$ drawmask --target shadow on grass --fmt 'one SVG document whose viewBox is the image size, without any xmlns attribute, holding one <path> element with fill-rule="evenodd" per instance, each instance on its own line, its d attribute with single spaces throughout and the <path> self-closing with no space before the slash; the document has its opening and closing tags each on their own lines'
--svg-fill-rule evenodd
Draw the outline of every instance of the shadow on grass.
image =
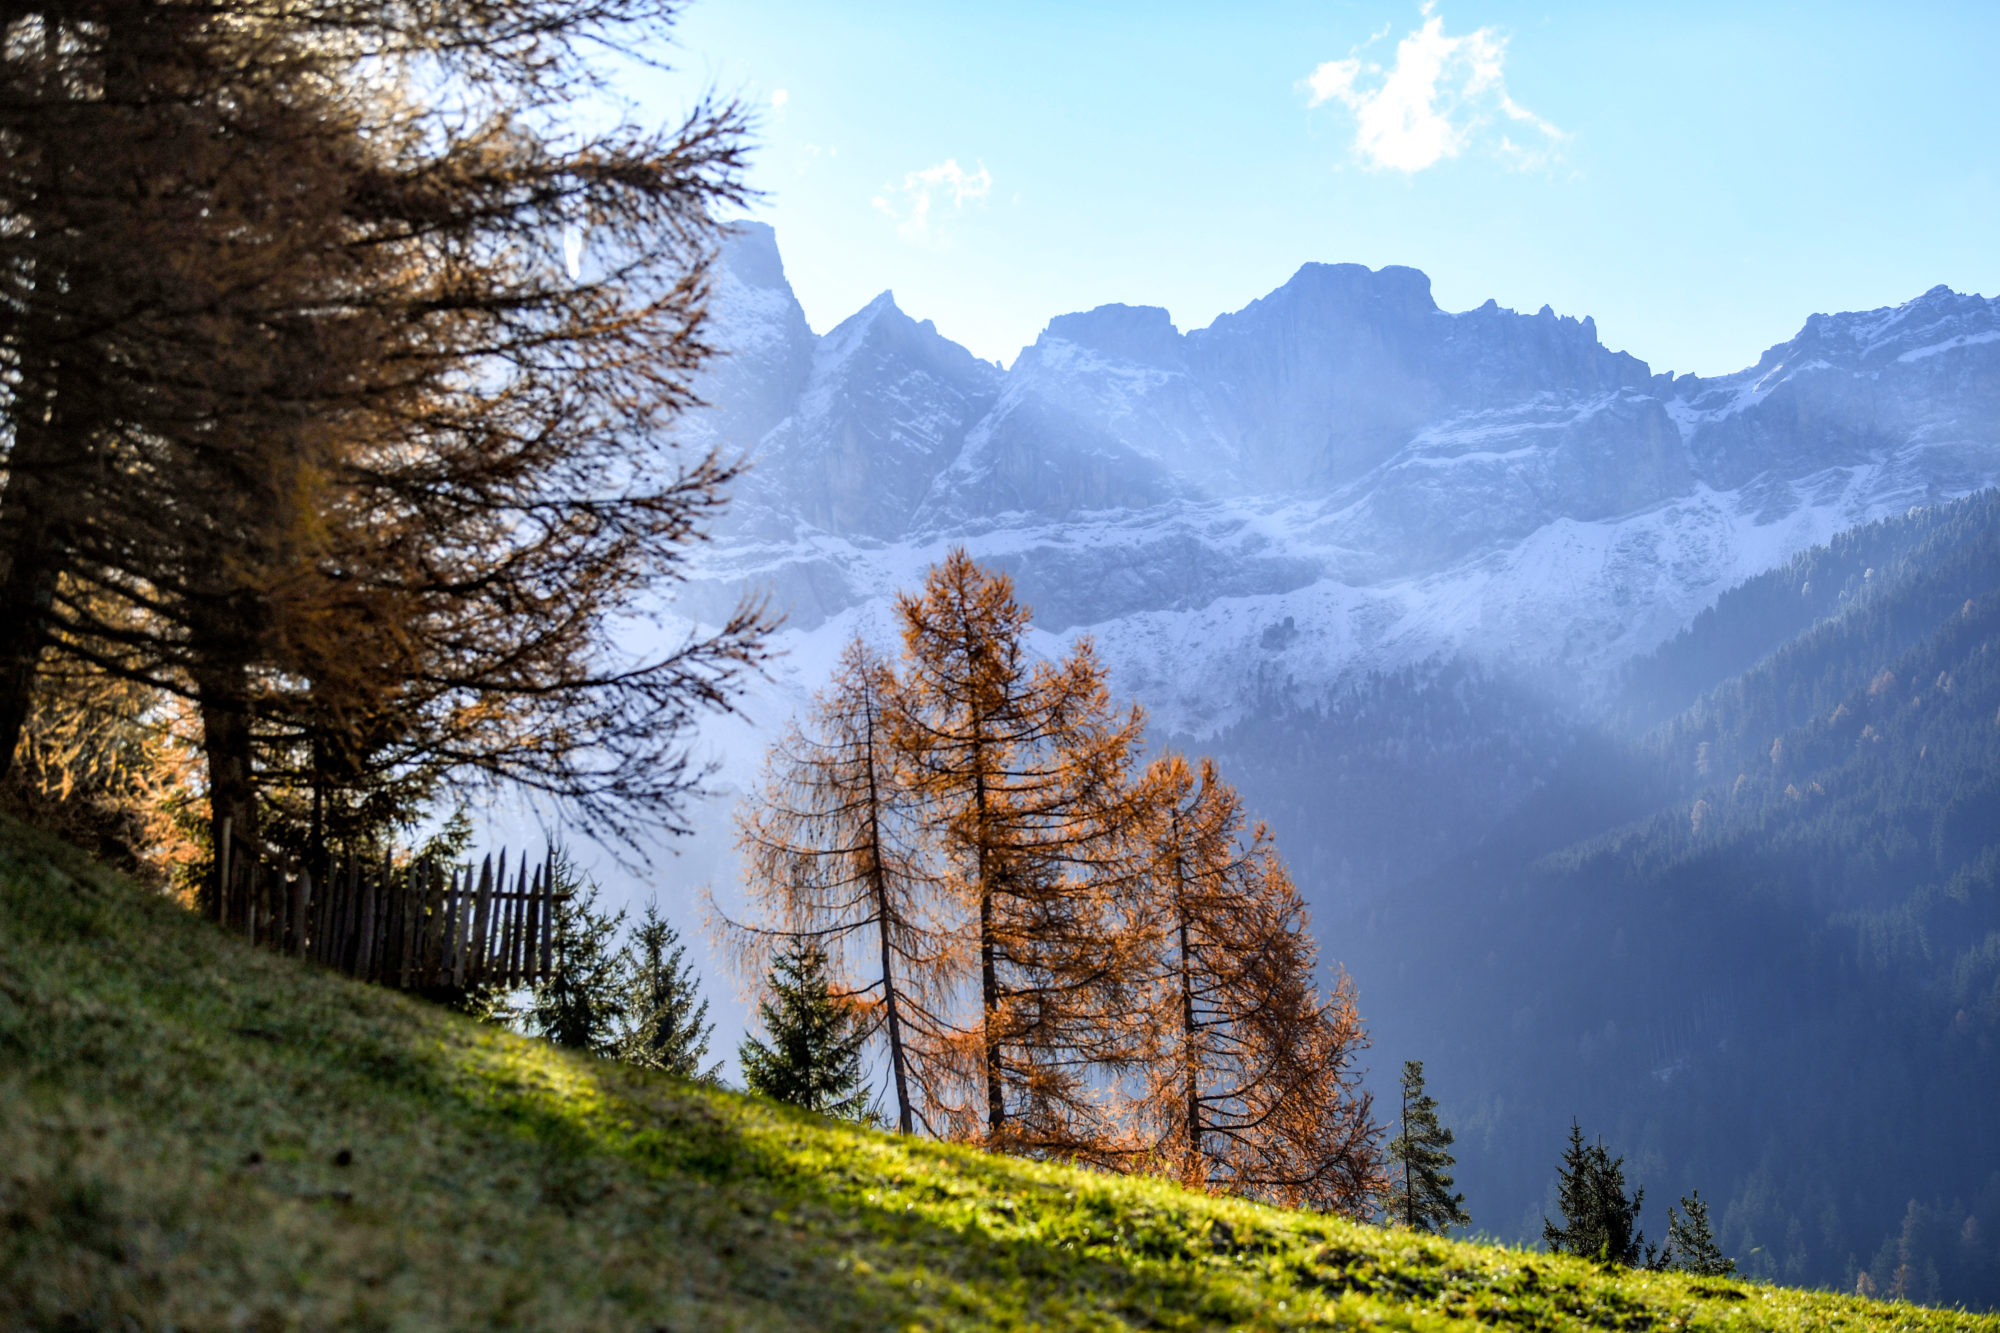
<svg viewBox="0 0 2000 1333">
<path fill-rule="evenodd" d="M 339 1296 L 408 1322 L 438 1283 L 467 1283 L 460 1310 L 518 1309 L 514 1327 L 908 1326 L 1277 1327 L 1331 1314 L 1340 1324 L 1424 1328 L 1477 1322 L 1531 1330 L 1680 1327 L 1721 1324 L 1687 1283 L 1600 1275 L 1540 1258 L 1355 1230 L 1338 1223 L 862 1129 L 558 1050 L 250 947 L 105 875 L 0 843 L 0 1082 L 39 1087 L 82 1112 L 42 1138 L 114 1122 L 112 1146 L 94 1157 L 127 1201 L 125 1215 L 100 1203 L 89 1180 L 49 1173 L 47 1218 L 77 1233 L 67 1251 L 98 1250 L 111 1268 L 137 1226 L 161 1235 L 161 1273 L 173 1273 L 181 1237 L 220 1232 L 235 1275 L 199 1272 L 223 1300 L 317 1264 L 315 1280 L 346 1284 Z M 115 1176 L 127 1146 L 186 1158 L 164 1185 Z M 1760 1302 L 1749 1328 L 1799 1323 Z M 195 1223 L 183 1233 L 161 1209 L 178 1197 Z M 133 1308 L 155 1316 L 153 1288 L 132 1287 Z M 264 1226 L 291 1229 L 242 1261 Z M 2000 1325 L 1922 1312 L 1929 1326 Z M 1815 1327 L 1830 1327 L 1823 1310 L 1799 1311 Z M 7 1106 L 21 1126 L 42 1112 Z"/>
</svg>

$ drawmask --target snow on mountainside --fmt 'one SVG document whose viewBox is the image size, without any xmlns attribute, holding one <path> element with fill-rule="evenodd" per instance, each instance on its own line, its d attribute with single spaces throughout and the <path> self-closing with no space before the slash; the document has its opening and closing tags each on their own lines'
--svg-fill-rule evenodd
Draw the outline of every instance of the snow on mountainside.
<svg viewBox="0 0 2000 1333">
<path fill-rule="evenodd" d="M 1204 329 L 1181 333 L 1162 309 L 1113 305 L 1057 318 L 1005 373 L 898 310 L 888 292 L 822 338 L 806 329 L 768 226 L 744 222 L 731 235 L 717 287 L 713 341 L 736 351 L 708 371 L 692 436 L 751 454 L 757 465 L 678 609 L 711 621 L 745 592 L 766 592 L 789 617 L 781 697 L 754 710 L 765 727 L 817 678 L 840 640 L 859 627 L 887 638 L 886 598 L 956 542 L 1013 573 L 1045 632 L 1094 634 L 1121 690 L 1145 701 L 1163 731 L 1203 737 L 1271 702 L 1312 706 L 1367 672 L 1449 654 L 1563 683 L 1569 697 L 1588 699 L 1620 664 L 1666 639 L 1727 587 L 1857 523 L 2000 480 L 2000 302 L 1938 288 L 1899 308 L 1813 318 L 1751 368 L 1722 378 L 1669 377 L 1599 343 L 1593 321 L 1483 307 L 1445 313 L 1416 269 L 1307 264 L 1283 287 Z M 748 777 L 746 746 L 728 746 L 731 778 Z"/>
<path fill-rule="evenodd" d="M 683 438 L 755 460 L 687 584 L 662 590 L 669 643 L 681 617 L 717 624 L 745 595 L 766 597 L 787 615 L 771 682 L 701 730 L 696 757 L 716 763 L 715 798 L 687 812 L 696 836 L 664 842 L 667 858 L 642 877 L 598 860 L 613 902 L 635 907 L 653 892 L 689 940 L 702 940 L 698 885 L 733 898 L 730 806 L 754 781 L 766 746 L 855 633 L 895 646 L 891 599 L 956 543 L 1012 573 L 1036 615 L 1035 646 L 1052 654 L 1077 633 L 1094 635 L 1120 693 L 1149 707 L 1155 739 L 1212 750 L 1259 816 L 1268 816 L 1331 947 L 1366 988 L 1402 961 L 1370 954 L 1364 922 L 1396 885 L 1469 849 L 1555 772 L 1624 663 L 1667 640 L 1726 589 L 1856 524 L 2000 481 L 2000 303 L 1938 289 L 1895 309 L 1813 318 L 1751 368 L 1722 378 L 1668 377 L 1600 344 L 1593 322 L 1484 306 L 1458 314 L 1438 310 L 1419 271 L 1308 263 L 1283 287 L 1202 329 L 1182 333 L 1161 309 L 1115 305 L 1058 317 L 1004 372 L 903 313 L 887 292 L 824 335 L 814 335 L 788 284 L 771 228 L 738 225 L 714 276 L 710 341 L 729 352 L 707 366 Z M 707 942 L 697 949 L 719 1024 L 716 1050 L 732 1051 L 747 1014 Z"/>
</svg>

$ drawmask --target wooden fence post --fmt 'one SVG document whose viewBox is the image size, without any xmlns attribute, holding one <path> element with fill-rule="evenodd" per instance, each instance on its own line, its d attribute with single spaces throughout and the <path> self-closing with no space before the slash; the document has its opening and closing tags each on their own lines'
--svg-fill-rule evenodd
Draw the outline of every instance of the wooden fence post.
<svg viewBox="0 0 2000 1333">
<path fill-rule="evenodd" d="M 536 892 L 532 884 L 527 862 L 524 855 L 518 882 L 519 888 L 527 902 L 527 926 L 522 968 L 524 977 L 531 981 L 538 978 L 538 961 L 544 952 L 542 936 L 547 913 L 543 909 L 542 895 Z"/>
<path fill-rule="evenodd" d="M 249 865 L 249 875 L 245 895 L 244 927 L 247 939 L 253 946 L 257 941 L 256 908 L 263 868 L 260 861 L 253 859 Z"/>
<path fill-rule="evenodd" d="M 289 952 L 298 957 L 304 957 L 309 936 L 308 920 L 313 893 L 313 883 L 309 868 L 301 864 L 292 897 L 289 930 Z"/>
<path fill-rule="evenodd" d="M 436 986 L 446 979 L 445 971 L 444 934 L 446 924 L 444 916 L 444 885 L 433 879 L 426 887 L 427 931 L 423 970 L 426 986 Z"/>
<path fill-rule="evenodd" d="M 407 876 L 396 899 L 396 955 L 394 972 L 399 989 L 409 989 L 413 976 L 413 935 L 416 918 L 413 906 L 420 886 Z"/>
<path fill-rule="evenodd" d="M 501 967 L 504 984 L 513 987 L 521 983 L 517 959 L 521 922 L 521 903 L 518 895 L 508 893 L 503 883 L 499 888 L 503 906 L 504 926 L 502 937 Z"/>
<path fill-rule="evenodd" d="M 554 875 L 553 848 L 546 854 L 542 888 L 547 904 L 544 916 L 542 979 L 547 979 L 553 973 L 553 938 L 558 899 Z"/>
<path fill-rule="evenodd" d="M 361 896 L 357 955 L 353 976 L 363 980 L 370 979 L 374 962 L 374 942 L 378 892 L 382 881 L 379 867 L 375 873 L 365 877 Z"/>
<path fill-rule="evenodd" d="M 488 982 L 491 969 L 490 931 L 492 898 L 490 884 L 481 884 L 475 896 L 471 933 L 472 963 L 469 971 L 473 985 Z"/>
<path fill-rule="evenodd" d="M 554 870 L 554 850 L 552 844 L 546 849 L 542 878 L 542 888 L 549 901 L 548 947 L 545 951 L 545 968 L 542 980 L 552 975 L 554 961 L 552 956 L 555 909 L 557 891 Z"/>
<path fill-rule="evenodd" d="M 448 886 L 441 886 L 442 902 L 442 913 L 439 956 L 439 985 L 452 985 L 455 975 L 454 962 L 459 936 L 457 913 L 459 890 L 455 882 Z"/>
</svg>

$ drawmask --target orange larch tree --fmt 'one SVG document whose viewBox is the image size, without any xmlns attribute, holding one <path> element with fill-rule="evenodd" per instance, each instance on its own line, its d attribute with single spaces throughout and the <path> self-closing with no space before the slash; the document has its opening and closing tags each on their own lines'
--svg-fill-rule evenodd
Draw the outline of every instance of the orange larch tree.
<svg viewBox="0 0 2000 1333">
<path fill-rule="evenodd" d="M 978 1004 L 955 1045 L 956 1092 L 940 1108 L 951 1133 L 1020 1151 L 1115 1163 L 1124 1152 L 1108 1078 L 1131 1060 L 1139 1045 L 1133 989 L 1144 972 L 1121 899 L 1131 888 L 1123 843 L 1132 818 L 1130 773 L 1143 728 L 1142 712 L 1114 708 L 1100 663 L 1086 640 L 1059 661 L 1036 660 L 1027 649 L 1030 612 L 1015 598 L 1010 578 L 981 568 L 960 548 L 928 572 L 922 591 L 898 598 L 906 653 L 896 737 L 911 787 L 935 833 L 943 887 L 966 915 Z"/>
<path fill-rule="evenodd" d="M 47 665 L 73 663 L 191 701 L 199 712 L 212 814 L 253 832 L 277 793 L 345 794 L 378 829 L 384 789 L 405 818 L 448 775 L 533 790 L 614 835 L 679 824 L 681 800 L 699 778 L 677 743 L 694 713 L 726 703 L 767 627 L 754 611 L 646 659 L 620 651 L 616 621 L 653 606 L 720 507 L 734 462 L 675 444 L 674 416 L 692 403 L 719 207 L 743 200 L 744 117 L 736 107 L 700 104 L 678 128 L 567 129 L 564 114 L 605 86 L 596 50 L 656 51 L 677 6 L 657 0 L 470 0 L 443 6 L 340 0 L 234 7 L 100 0 L 9 6 L 0 28 L 0 672 L 0 777 L 9 767 Z"/>
<path fill-rule="evenodd" d="M 965 965 L 964 932 L 942 897 L 930 831 L 917 821 L 891 736 L 899 684 L 890 665 L 858 638 L 843 653 L 834 679 L 768 755 L 762 788 L 737 814 L 738 846 L 745 859 L 744 883 L 755 918 L 735 922 L 710 903 L 711 916 L 746 976 L 762 976 L 775 945 L 803 941 L 826 951 L 831 976 L 846 988 L 843 997 L 860 1004 L 886 1048 L 900 1131 L 910 1133 L 920 1121 L 929 1129 L 954 1032 L 948 1012 Z"/>
<path fill-rule="evenodd" d="M 1317 955 L 1303 903 L 1261 824 L 1247 830 L 1239 796 L 1204 758 L 1197 773 L 1177 754 L 1152 764 L 1140 786 L 1144 826 L 1138 842 L 1148 868 L 1138 931 L 1151 943 L 1145 1057 L 1138 1068 L 1135 1122 L 1157 1166 L 1189 1185 L 1358 1215 L 1366 1212 L 1380 1183 L 1379 1135 L 1354 1062 L 1368 1043 L 1344 974 L 1325 995 L 1314 984 Z"/>
</svg>

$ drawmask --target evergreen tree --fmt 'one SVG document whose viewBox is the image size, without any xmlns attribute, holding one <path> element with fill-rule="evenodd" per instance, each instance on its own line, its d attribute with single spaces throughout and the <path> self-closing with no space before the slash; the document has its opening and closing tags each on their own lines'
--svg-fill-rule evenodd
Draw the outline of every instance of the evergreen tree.
<svg viewBox="0 0 2000 1333">
<path fill-rule="evenodd" d="M 1575 1120 L 1560 1171 L 1559 1200 L 1566 1224 L 1560 1228 L 1545 1218 L 1544 1239 L 1551 1253 L 1567 1253 L 1627 1267 L 1642 1266 L 1657 1256 L 1649 1249 L 1636 1225 L 1643 1198 L 1643 1188 L 1627 1198 L 1622 1168 L 1623 1158 L 1612 1158 L 1602 1144 L 1587 1145 Z"/>
<path fill-rule="evenodd" d="M 1436 1113 L 1436 1102 L 1425 1090 L 1422 1061 L 1405 1061 L 1402 1078 L 1401 1134 L 1389 1146 L 1390 1159 L 1400 1166 L 1400 1177 L 1388 1197 L 1389 1220 L 1419 1231 L 1442 1234 L 1448 1227 L 1469 1225 L 1470 1217 L 1463 1209 L 1464 1195 L 1451 1193 L 1453 1178 L 1447 1171 L 1456 1161 L 1449 1150 L 1455 1139 L 1451 1130 L 1441 1125 Z"/>
<path fill-rule="evenodd" d="M 649 902 L 629 947 L 630 967 L 624 997 L 626 1028 L 618 1041 L 617 1054 L 626 1062 L 689 1079 L 716 1080 L 721 1065 L 702 1070 L 714 1026 L 707 1021 L 708 1003 L 699 996 L 698 979 L 684 960 L 685 949 L 676 932 L 658 913 L 656 902 Z"/>
<path fill-rule="evenodd" d="M 578 872 L 566 853 L 556 852 L 553 872 L 558 895 L 552 935 L 553 965 L 549 979 L 534 986 L 524 1015 L 530 1029 L 561 1047 L 606 1055 L 617 1055 L 619 1025 L 625 1014 L 631 958 L 625 949 L 615 944 L 625 913 L 610 914 L 597 907 L 598 885 Z"/>
<path fill-rule="evenodd" d="M 1681 1199 L 1679 1213 L 1670 1207 L 1667 1243 L 1659 1258 L 1659 1266 L 1702 1276 L 1730 1276 L 1736 1272 L 1735 1262 L 1721 1253 L 1709 1222 L 1707 1205 L 1696 1192 Z"/>
<path fill-rule="evenodd" d="M 738 1051 L 749 1091 L 829 1115 L 860 1121 L 869 1115 L 859 1053 L 867 1035 L 853 1006 L 836 996 L 829 985 L 827 954 L 808 941 L 795 941 L 776 956 L 767 981 L 768 997 L 760 1003 L 759 1015 L 770 1042 L 747 1037 Z"/>
</svg>

